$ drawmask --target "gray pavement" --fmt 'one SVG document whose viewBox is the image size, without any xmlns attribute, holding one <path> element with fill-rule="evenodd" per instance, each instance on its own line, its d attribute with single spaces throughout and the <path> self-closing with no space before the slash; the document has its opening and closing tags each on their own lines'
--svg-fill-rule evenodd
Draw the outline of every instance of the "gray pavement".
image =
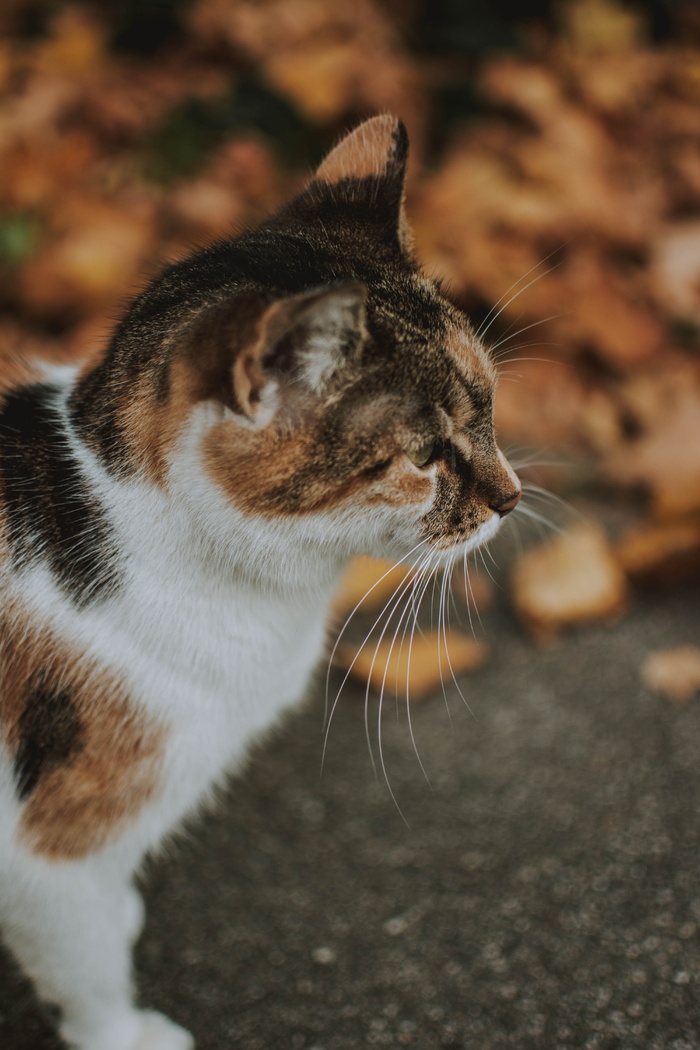
<svg viewBox="0 0 700 1050">
<path fill-rule="evenodd" d="M 253 757 L 220 808 L 151 867 L 147 892 L 150 918 L 137 955 L 143 1003 L 164 1010 L 195 1033 L 199 1050 L 350 1050 L 367 1047 L 488 1050 L 697 1050 L 700 1046 L 700 701 L 681 708 L 652 695 L 640 685 L 639 666 L 648 650 L 700 639 L 700 591 L 696 588 L 637 601 L 620 624 L 583 629 L 546 650 L 534 648 L 502 608 L 484 617 L 495 658 L 465 682 L 470 711 L 448 687 L 449 716 L 441 693 L 412 707 L 415 738 L 432 786 L 427 785 L 414 754 L 403 713 L 389 703 L 383 728 L 387 774 L 408 826 L 369 763 L 359 688 L 347 687 L 333 723 L 325 772 L 319 779 L 323 701 L 321 687 Z M 58 1050 L 27 984 L 0 953 L 0 1047 L 4 1050 Z"/>
</svg>

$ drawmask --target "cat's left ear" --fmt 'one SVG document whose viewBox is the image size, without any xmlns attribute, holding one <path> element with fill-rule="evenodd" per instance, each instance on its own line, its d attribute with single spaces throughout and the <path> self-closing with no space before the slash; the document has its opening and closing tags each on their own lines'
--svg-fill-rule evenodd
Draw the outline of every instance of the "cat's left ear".
<svg viewBox="0 0 700 1050">
<path fill-rule="evenodd" d="M 283 299 L 269 306 L 260 318 L 255 342 L 241 351 L 233 366 L 233 382 L 236 401 L 250 425 L 257 429 L 266 426 L 274 417 L 285 402 L 298 402 L 300 397 L 321 396 L 329 392 L 338 373 L 358 358 L 365 332 L 365 306 L 368 289 L 358 281 Z"/>
<path fill-rule="evenodd" d="M 406 218 L 404 205 L 406 172 L 408 155 L 408 135 L 403 122 L 395 116 L 385 114 L 368 119 L 343 138 L 327 156 L 315 173 L 307 191 L 329 197 L 335 203 L 346 202 L 356 206 L 368 219 L 384 228 L 391 236 L 398 237 L 399 245 L 408 252 L 412 244 L 412 234 Z"/>
</svg>

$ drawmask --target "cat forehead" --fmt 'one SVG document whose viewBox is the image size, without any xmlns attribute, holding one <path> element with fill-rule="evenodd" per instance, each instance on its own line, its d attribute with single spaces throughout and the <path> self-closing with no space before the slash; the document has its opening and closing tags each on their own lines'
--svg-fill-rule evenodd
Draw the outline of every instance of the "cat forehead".
<svg viewBox="0 0 700 1050">
<path fill-rule="evenodd" d="M 478 344 L 474 345 L 466 334 L 454 335 L 455 345 L 451 345 L 449 332 L 443 329 L 428 336 L 422 331 L 406 327 L 397 334 L 396 341 L 376 358 L 378 346 L 367 347 L 363 370 L 331 409 L 331 414 L 337 416 L 342 432 L 359 440 L 363 435 L 396 433 L 405 438 L 412 434 L 447 437 L 453 428 L 461 429 L 490 423 L 494 389 L 491 366 Z"/>
<path fill-rule="evenodd" d="M 379 328 L 379 342 L 387 338 L 392 345 L 392 355 L 400 361 L 402 366 L 396 374 L 392 373 L 392 381 L 404 379 L 400 384 L 410 391 L 413 387 L 434 401 L 443 399 L 467 409 L 470 404 L 476 412 L 488 409 L 492 400 L 497 376 L 493 363 L 465 316 L 440 294 L 431 281 L 419 276 L 399 298 L 387 303 L 380 296 L 375 309 L 375 326 Z"/>
</svg>

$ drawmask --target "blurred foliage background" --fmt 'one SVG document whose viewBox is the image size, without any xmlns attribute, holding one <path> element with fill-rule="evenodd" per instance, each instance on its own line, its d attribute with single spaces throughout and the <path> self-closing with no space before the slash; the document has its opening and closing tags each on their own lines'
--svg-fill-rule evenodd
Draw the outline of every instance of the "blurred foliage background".
<svg viewBox="0 0 700 1050">
<path fill-rule="evenodd" d="M 0 14 L 0 359 L 5 385 L 24 375 L 32 356 L 63 362 L 99 354 L 124 302 L 161 264 L 263 217 L 303 183 L 311 167 L 347 127 L 378 111 L 396 112 L 408 125 L 412 147 L 408 206 L 419 256 L 486 333 L 502 368 L 497 421 L 502 445 L 537 451 L 539 482 L 568 496 L 593 493 L 603 506 L 626 502 L 633 528 L 605 550 L 626 582 L 668 584 L 700 575 L 700 6 L 692 0 L 522 0 L 515 18 L 504 0 L 190 0 L 4 0 Z M 594 557 L 572 539 L 572 565 Z M 601 612 L 620 608 L 623 583 Z"/>
</svg>

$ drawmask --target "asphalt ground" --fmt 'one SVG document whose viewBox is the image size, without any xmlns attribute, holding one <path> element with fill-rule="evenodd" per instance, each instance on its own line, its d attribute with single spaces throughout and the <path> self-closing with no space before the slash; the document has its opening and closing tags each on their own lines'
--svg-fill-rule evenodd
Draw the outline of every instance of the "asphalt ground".
<svg viewBox="0 0 700 1050">
<path fill-rule="evenodd" d="M 650 693 L 640 682 L 639 667 L 648 651 L 700 639 L 700 592 L 697 587 L 637 600 L 621 622 L 579 630 L 545 650 L 527 640 L 502 602 L 483 618 L 494 655 L 489 665 L 465 679 L 466 708 L 452 686 L 412 707 L 413 732 L 430 785 L 416 760 L 403 708 L 388 702 L 383 723 L 383 755 L 398 810 L 381 775 L 372 773 L 364 727 L 364 690 L 348 684 L 335 714 L 324 772 L 319 776 L 324 693 L 320 679 L 305 705 L 257 750 L 219 808 L 152 865 L 146 889 L 149 916 L 136 958 L 142 1002 L 167 1013 L 195 1033 L 199 1050 L 351 1050 L 367 1047 L 488 1050 L 696 1050 L 700 1045 L 700 701 L 680 707 Z M 28 985 L 5 955 L 0 953 L 0 1047 L 4 1050 L 58 1050 L 59 1044 Z"/>
</svg>

